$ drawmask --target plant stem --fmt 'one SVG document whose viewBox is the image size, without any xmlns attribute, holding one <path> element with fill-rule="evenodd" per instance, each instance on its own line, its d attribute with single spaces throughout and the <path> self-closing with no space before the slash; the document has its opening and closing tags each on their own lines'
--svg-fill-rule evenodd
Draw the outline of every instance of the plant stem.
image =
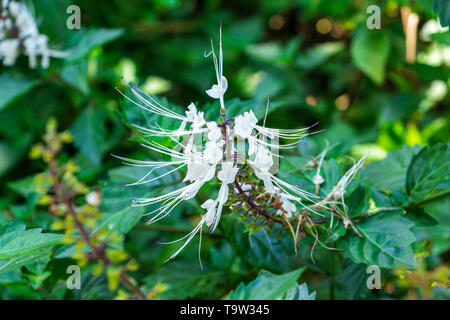
<svg viewBox="0 0 450 320">
<path fill-rule="evenodd" d="M 275 223 L 279 223 L 283 225 L 282 221 L 273 218 L 270 213 L 265 210 L 257 204 L 255 203 L 251 197 L 245 196 L 245 192 L 242 189 L 237 180 L 236 178 L 234 182 L 234 184 L 242 197 L 243 193 L 246 198 L 247 202 L 251 208 L 252 209 L 269 220 L 275 222 Z"/>
<path fill-rule="evenodd" d="M 49 162 L 50 173 L 54 182 L 55 192 L 58 202 L 64 204 L 67 209 L 67 213 L 73 218 L 75 225 L 80 232 L 83 239 L 90 248 L 94 256 L 100 261 L 103 266 L 107 266 L 112 264 L 110 260 L 107 256 L 103 248 L 105 246 L 98 246 L 94 245 L 88 231 L 83 224 L 78 218 L 71 200 L 64 191 L 63 185 L 59 178 L 58 171 L 55 158 L 56 154 L 52 151 L 52 156 Z M 120 274 L 120 281 L 140 298 L 138 299 L 147 300 L 146 295 L 141 290 L 141 289 L 134 285 L 126 275 L 125 270 L 122 270 Z"/>
</svg>

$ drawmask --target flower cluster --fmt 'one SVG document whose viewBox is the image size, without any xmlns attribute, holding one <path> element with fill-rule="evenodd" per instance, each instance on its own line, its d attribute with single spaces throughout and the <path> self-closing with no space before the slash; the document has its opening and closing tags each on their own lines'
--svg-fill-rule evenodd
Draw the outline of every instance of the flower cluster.
<svg viewBox="0 0 450 320">
<path fill-rule="evenodd" d="M 48 68 L 50 61 L 50 57 L 62 57 L 65 53 L 49 49 L 48 44 L 48 37 L 44 34 L 39 33 L 35 19 L 30 11 L 24 3 L 16 1 L 4 0 L 0 0 L 0 59 L 5 66 L 13 66 L 17 58 L 21 52 L 28 57 L 30 68 L 37 68 L 37 58 L 41 56 L 41 64 L 43 68 Z"/>
<path fill-rule="evenodd" d="M 327 197 L 323 198 L 300 187 L 289 183 L 277 177 L 274 172 L 274 159 L 280 157 L 277 150 L 295 148 L 298 144 L 299 140 L 307 136 L 310 128 L 298 129 L 273 129 L 265 126 L 267 111 L 262 125 L 258 125 L 258 120 L 252 110 L 227 120 L 224 95 L 228 87 L 228 82 L 223 73 L 222 41 L 220 36 L 219 56 L 217 58 L 214 48 L 205 57 L 212 55 L 217 81 L 206 93 L 212 98 L 219 100 L 221 118 L 217 121 L 206 121 L 203 114 L 192 102 L 187 108 L 184 116 L 164 106 L 135 86 L 126 83 L 136 99 L 123 94 L 130 102 L 160 117 L 173 119 L 180 122 L 178 129 L 172 130 L 162 128 L 157 124 L 146 127 L 132 124 L 137 130 L 150 137 L 160 137 L 169 138 L 178 147 L 170 148 L 153 140 L 148 140 L 142 145 L 149 149 L 170 157 L 170 161 L 144 161 L 115 156 L 130 165 L 149 168 L 149 172 L 138 181 L 129 185 L 143 184 L 153 181 L 185 167 L 186 171 L 183 182 L 188 183 L 179 189 L 151 198 L 137 198 L 133 200 L 132 206 L 157 205 L 157 209 L 146 214 L 152 216 L 148 223 L 153 223 L 168 216 L 178 204 L 195 197 L 202 186 L 216 178 L 221 185 L 217 195 L 205 201 L 201 206 L 206 212 L 197 225 L 190 233 L 178 240 L 166 243 L 172 243 L 185 240 L 184 244 L 167 260 L 173 259 L 190 241 L 206 225 L 212 233 L 217 228 L 223 209 L 232 194 L 235 201 L 230 207 L 240 204 L 248 212 L 250 211 L 272 223 L 279 223 L 291 230 L 296 246 L 301 224 L 310 221 L 313 214 L 332 219 L 335 209 L 328 217 L 317 211 L 330 210 L 328 204 L 340 204 L 345 207 L 344 198 L 345 190 L 364 161 L 365 156 L 347 172 Z M 324 178 L 319 174 L 327 149 L 319 155 L 319 164 L 313 182 L 317 187 L 324 182 Z M 234 145 L 238 141 L 244 141 L 244 161 L 238 161 L 239 149 Z M 351 223 L 344 209 L 337 212 L 347 226 Z M 154 170 L 171 168 L 160 175 L 149 179 Z M 298 226 L 295 231 L 290 221 L 298 219 Z M 281 139 L 289 142 L 285 144 L 277 143 Z"/>
</svg>

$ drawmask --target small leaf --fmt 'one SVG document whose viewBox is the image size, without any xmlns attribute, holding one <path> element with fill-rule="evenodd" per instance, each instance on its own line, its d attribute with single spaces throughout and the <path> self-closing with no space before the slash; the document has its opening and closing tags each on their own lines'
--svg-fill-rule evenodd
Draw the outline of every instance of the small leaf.
<svg viewBox="0 0 450 320">
<path fill-rule="evenodd" d="M 450 194 L 439 199 L 426 203 L 423 207 L 424 211 L 434 218 L 436 220 L 440 223 L 438 224 L 450 226 L 450 216 L 449 212 L 450 204 Z"/>
<path fill-rule="evenodd" d="M 341 42 L 329 42 L 321 44 L 315 46 L 310 49 L 303 55 L 298 58 L 297 63 L 300 67 L 308 71 L 312 70 L 316 68 L 335 55 L 345 50 L 345 45 Z"/>
<path fill-rule="evenodd" d="M 297 286 L 297 280 L 305 269 L 301 268 L 284 274 L 278 275 L 274 274 L 265 270 L 261 270 L 255 280 L 246 285 L 242 283 L 235 290 L 230 293 L 230 299 L 235 300 L 272 300 L 286 296 L 289 291 Z M 292 290 L 289 296 L 292 296 Z"/>
<path fill-rule="evenodd" d="M 364 27 L 357 31 L 351 45 L 351 55 L 356 66 L 362 71 L 373 81 L 380 86 L 384 82 L 385 76 L 385 69 L 390 47 L 390 43 L 386 33 L 382 30 L 370 30 Z"/>
<path fill-rule="evenodd" d="M 99 165 L 103 156 L 103 152 L 102 148 L 105 140 L 106 129 L 105 124 L 106 115 L 102 109 L 93 107 L 88 107 L 80 114 L 71 128 L 71 132 L 73 133 L 75 146 L 96 165 Z"/>
<path fill-rule="evenodd" d="M 302 285 L 298 285 L 290 289 L 289 290 L 285 295 L 281 297 L 281 300 L 315 300 L 316 294 L 316 292 L 309 293 L 307 284 L 305 283 L 300 284 Z"/>
<path fill-rule="evenodd" d="M 51 247 L 47 247 L 47 248 L 36 250 L 30 253 L 17 256 L 4 260 L 0 260 L 0 274 L 15 270 L 25 265 L 28 265 L 41 259 L 49 257 L 51 253 Z"/>
<path fill-rule="evenodd" d="M 40 80 L 28 78 L 20 74 L 11 72 L 6 72 L 0 75 L 0 110 L 6 107 L 10 102 L 24 94 L 30 90 L 38 84 Z"/>
<path fill-rule="evenodd" d="M 71 48 L 69 50 L 70 54 L 67 58 L 68 61 L 72 61 L 77 60 L 83 57 L 89 53 L 95 47 L 103 45 L 116 39 L 120 37 L 123 33 L 123 29 L 111 29 L 102 28 L 98 29 L 90 29 L 86 31 L 81 31 L 76 33 L 74 37 L 75 37 L 76 44 Z"/>
<path fill-rule="evenodd" d="M 403 146 L 403 148 L 389 152 L 385 159 L 371 163 L 361 170 L 362 175 L 368 178 L 368 179 L 376 188 L 383 190 L 404 190 L 407 168 L 414 154 L 418 152 L 419 147 L 417 146 L 413 147 Z"/>
<path fill-rule="evenodd" d="M 365 188 L 363 186 L 359 185 L 350 195 L 346 200 L 346 204 L 349 210 L 349 214 L 351 218 L 352 217 L 367 210 L 368 206 L 368 195 Z"/>
<path fill-rule="evenodd" d="M 209 267 L 202 270 L 199 265 L 198 261 L 184 260 L 180 260 L 175 263 L 163 265 L 156 272 L 145 279 L 146 287 L 152 288 L 159 282 L 167 288 L 158 296 L 162 299 L 187 299 L 197 297 L 215 297 L 220 289 L 231 281 L 229 278 L 230 273 L 223 270 L 219 270 Z"/>
<path fill-rule="evenodd" d="M 82 93 L 86 95 L 89 93 L 89 86 L 87 78 L 87 58 L 77 63 L 68 65 L 62 69 L 61 74 L 62 79 L 72 86 L 77 89 Z"/>
<path fill-rule="evenodd" d="M 433 10 L 439 14 L 439 17 L 440 23 L 442 27 L 449 26 L 450 24 L 450 2 L 447 0 L 434 0 L 433 6 Z"/>
<path fill-rule="evenodd" d="M 442 181 L 445 184 L 444 189 L 448 189 L 448 187 L 450 176 L 450 154 L 448 144 L 436 144 L 438 145 L 424 147 L 418 154 L 413 157 L 407 171 L 406 184 L 406 188 L 410 201 L 413 202 L 424 200 Z"/>
<path fill-rule="evenodd" d="M 0 260 L 10 259 L 10 258 L 30 253 L 36 250 L 52 246 L 58 243 L 62 237 L 62 235 L 49 233 L 43 234 L 41 233 L 42 229 L 35 229 L 25 230 L 25 225 L 19 225 L 7 224 L 0 227 Z"/>
<path fill-rule="evenodd" d="M 343 288 L 347 295 L 347 298 L 351 300 L 356 299 L 367 299 L 371 294 L 371 290 L 367 286 L 366 282 L 368 277 L 367 270 L 367 265 L 363 264 L 355 264 L 348 260 L 344 260 L 344 273 L 338 276 L 338 280 L 343 284 Z"/>
</svg>

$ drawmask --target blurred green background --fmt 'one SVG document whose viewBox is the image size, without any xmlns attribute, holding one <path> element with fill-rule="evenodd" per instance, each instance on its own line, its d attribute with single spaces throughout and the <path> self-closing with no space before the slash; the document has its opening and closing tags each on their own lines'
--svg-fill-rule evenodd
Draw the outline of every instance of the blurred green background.
<svg viewBox="0 0 450 320">
<path fill-rule="evenodd" d="M 441 24 L 433 7 L 433 0 L 369 0 L 302 0 L 256 1 L 136 0 L 84 1 L 46 0 L 30 1 L 39 22 L 39 31 L 49 36 L 52 49 L 71 50 L 71 55 L 65 59 L 52 59 L 49 69 L 29 70 L 26 58 L 19 58 L 14 67 L 0 67 L 0 223 L 19 220 L 29 228 L 58 229 L 45 201 L 40 197 L 35 175 L 46 170 L 46 161 L 29 159 L 31 147 L 42 140 L 51 117 L 57 120 L 59 131 L 69 130 L 73 137 L 73 144 L 67 144 L 58 155 L 58 161 L 66 162 L 70 159 L 77 167 L 76 176 L 80 183 L 102 199 L 99 209 L 103 218 L 96 222 L 103 227 L 115 222 L 119 239 L 116 249 L 135 259 L 140 266 L 133 276 L 147 288 L 164 288 L 154 293 L 159 298 L 222 298 L 240 282 L 252 280 L 261 268 L 276 272 L 288 271 L 295 267 L 309 265 L 301 279 L 322 299 L 335 298 L 437 298 L 439 294 L 429 289 L 432 282 L 448 282 L 448 250 L 437 250 L 435 255 L 426 247 L 422 248 L 425 255 L 432 256 L 416 270 L 407 272 L 401 268 L 385 273 L 382 293 L 374 293 L 354 285 L 345 285 L 352 274 L 364 275 L 364 270 L 332 257 L 323 249 L 317 249 L 316 264 L 310 261 L 308 245 L 292 265 L 286 266 L 284 262 L 292 260 L 292 256 L 257 256 L 250 259 L 267 262 L 253 264 L 235 252 L 229 242 L 247 242 L 247 234 L 231 241 L 224 230 L 203 239 L 202 256 L 207 267 L 204 272 L 198 267 L 196 240 L 175 261 L 163 264 L 176 247 L 156 245 L 155 241 L 175 240 L 190 230 L 198 204 L 187 204 L 165 221 L 149 226 L 135 217 L 141 212 L 128 207 L 128 193 L 120 185 L 140 176 L 138 171 L 120 164 L 110 153 L 144 160 L 149 154 L 139 146 L 128 122 L 142 119 L 142 114 L 126 104 L 115 88 L 125 89 L 120 77 L 136 83 L 146 92 L 181 110 L 192 102 L 206 112 L 217 105 L 204 93 L 216 81 L 212 61 L 203 54 L 209 51 L 211 36 L 217 44 L 220 22 L 223 28 L 224 73 L 230 86 L 224 98 L 238 109 L 248 107 L 263 111 L 268 96 L 271 102 L 267 124 L 272 127 L 289 128 L 304 127 L 319 122 L 318 129 L 326 131 L 314 136 L 303 148 L 319 151 L 325 140 L 340 143 L 328 155 L 333 158 L 360 157 L 369 150 L 369 162 L 386 158 L 387 152 L 407 146 L 424 146 L 449 141 L 450 33 L 445 25 L 450 6 L 447 1 L 436 0 L 441 6 Z M 0 273 L 0 297 L 5 298 L 101 298 L 128 297 L 110 283 L 115 271 L 110 269 L 106 275 L 95 275 L 95 263 L 87 263 L 82 291 L 71 292 L 64 289 L 65 268 L 72 261 L 85 261 L 64 246 L 46 260 L 38 260 L 35 267 Z M 72 3 L 81 8 L 81 30 L 66 29 L 67 8 Z M 381 8 L 381 30 L 370 30 L 366 27 L 367 7 L 374 4 Z M 406 33 L 417 40 L 412 60 L 407 62 Z M 407 23 L 410 15 L 418 19 L 417 27 Z M 257 237 L 253 241 L 265 243 L 266 239 Z M 76 200 L 82 208 L 85 200 Z"/>
</svg>

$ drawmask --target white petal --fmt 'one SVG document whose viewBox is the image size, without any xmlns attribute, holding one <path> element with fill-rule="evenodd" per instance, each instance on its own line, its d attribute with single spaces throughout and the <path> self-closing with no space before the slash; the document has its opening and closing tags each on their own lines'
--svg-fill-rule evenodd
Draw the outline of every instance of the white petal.
<svg viewBox="0 0 450 320">
<path fill-rule="evenodd" d="M 211 97 L 215 99 L 218 99 L 223 96 L 223 90 L 220 86 L 215 84 L 216 85 L 213 85 L 211 89 L 205 91 Z"/>
<path fill-rule="evenodd" d="M 222 94 L 224 94 L 226 91 L 228 87 L 228 83 L 226 77 L 224 76 L 222 76 L 221 83 L 221 85 L 223 92 Z"/>
</svg>

